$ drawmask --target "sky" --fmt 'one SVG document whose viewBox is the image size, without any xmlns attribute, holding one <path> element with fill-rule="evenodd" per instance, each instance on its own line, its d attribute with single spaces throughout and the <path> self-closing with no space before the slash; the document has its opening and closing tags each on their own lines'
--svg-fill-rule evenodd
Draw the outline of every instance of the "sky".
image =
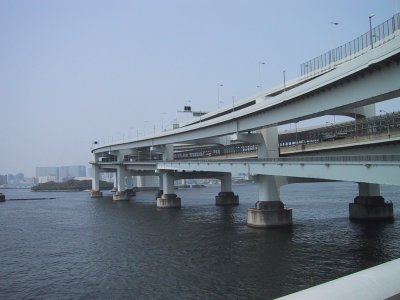
<svg viewBox="0 0 400 300">
<path fill-rule="evenodd" d="M 378 25 L 400 11 L 400 0 L 217 0 L 133 0 L 129 1 L 75 0 L 0 0 L 0 105 L 1 109 L 0 144 L 0 174 L 23 172 L 27 176 L 34 176 L 36 166 L 87 165 L 91 158 L 90 148 L 93 142 L 107 143 L 151 133 L 171 126 L 176 118 L 180 121 L 186 117 L 178 111 L 188 104 L 195 110 L 210 111 L 258 93 L 259 81 L 264 89 L 282 84 L 284 69 L 288 80 L 299 76 L 301 64 L 355 38 L 369 30 L 369 15 L 374 14 L 373 25 Z M 381 105 L 387 111 L 398 111 L 400 107 L 397 100 Z"/>
</svg>

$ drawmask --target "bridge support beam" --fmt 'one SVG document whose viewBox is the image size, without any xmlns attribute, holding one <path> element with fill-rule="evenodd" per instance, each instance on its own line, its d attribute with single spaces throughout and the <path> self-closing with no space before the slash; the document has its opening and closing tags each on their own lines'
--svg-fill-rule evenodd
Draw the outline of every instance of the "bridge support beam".
<svg viewBox="0 0 400 300">
<path fill-rule="evenodd" d="M 98 165 L 93 165 L 92 171 L 93 169 L 92 185 L 92 189 L 90 193 L 92 199 L 93 198 L 99 198 L 103 196 L 102 192 L 100 190 L 100 169 Z"/>
<path fill-rule="evenodd" d="M 157 207 L 160 208 L 180 208 L 181 206 L 181 198 L 178 197 L 174 192 L 174 177 L 171 173 L 166 172 L 164 173 L 163 174 L 163 192 L 165 192 L 161 195 L 162 196 L 157 198 Z"/>
<path fill-rule="evenodd" d="M 354 202 L 349 204 L 349 218 L 352 220 L 393 220 L 393 203 L 389 203 L 385 202 L 383 197 L 380 194 L 380 186 L 377 184 L 362 183 L 358 183 L 359 191 L 359 196 L 355 197 Z"/>
<path fill-rule="evenodd" d="M 292 209 L 286 208 L 285 204 L 280 200 L 278 188 L 274 177 L 269 175 L 262 175 L 258 177 L 259 191 L 259 201 L 256 202 L 255 208 L 249 208 L 247 215 L 247 225 L 251 227 L 262 228 L 271 228 L 291 226 L 292 224 Z"/>
<path fill-rule="evenodd" d="M 223 177 L 221 179 L 221 192 L 215 197 L 216 205 L 219 206 L 228 206 L 239 205 L 239 196 L 234 194 L 232 191 L 232 177 L 231 173 L 225 173 Z"/>
<path fill-rule="evenodd" d="M 128 191 L 127 193 L 126 185 L 125 181 L 126 173 L 124 166 L 120 165 L 118 165 L 117 170 L 117 190 L 113 195 L 113 200 L 116 201 L 125 201 L 129 200 Z"/>
</svg>

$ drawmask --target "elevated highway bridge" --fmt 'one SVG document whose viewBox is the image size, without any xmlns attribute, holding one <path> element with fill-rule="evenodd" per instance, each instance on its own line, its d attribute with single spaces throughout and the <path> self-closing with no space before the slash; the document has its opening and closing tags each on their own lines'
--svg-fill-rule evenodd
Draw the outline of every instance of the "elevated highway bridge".
<svg viewBox="0 0 400 300">
<path fill-rule="evenodd" d="M 215 177 L 221 180 L 221 191 L 216 198 L 217 205 L 237 205 L 239 200 L 232 190 L 232 172 L 245 172 L 257 179 L 259 187 L 259 198 L 254 209 L 248 211 L 248 225 L 263 228 L 292 225 L 292 211 L 280 201 L 279 188 L 286 183 L 335 180 L 359 182 L 359 194 L 349 208 L 350 219 L 393 219 L 393 206 L 380 196 L 379 184 L 399 184 L 400 172 L 398 152 L 399 127 L 397 114 L 381 117 L 376 115 L 374 104 L 400 96 L 400 14 L 396 14 L 386 22 L 373 29 L 377 33 L 373 45 L 366 34 L 302 65 L 300 77 L 278 87 L 264 91 L 240 102 L 234 107 L 226 107 L 202 116 L 197 120 L 170 131 L 165 131 L 137 139 L 97 146 L 92 149 L 94 174 L 92 197 L 102 196 L 99 190 L 99 173 L 112 171 L 117 174 L 117 191 L 114 195 L 114 200 L 127 200 L 127 178 L 134 176 L 158 176 L 160 180 L 160 190 L 156 206 L 163 208 L 181 207 L 181 200 L 174 192 L 174 180 L 181 178 Z M 278 135 L 279 126 L 325 115 L 343 115 L 355 118 L 347 124 L 338 124 L 302 131 L 289 132 Z M 223 155 L 229 158 L 233 155 L 237 156 L 235 160 L 222 160 Z M 243 153 L 256 159 L 249 160 Z M 237 149 L 227 155 L 228 149 Z M 183 157 L 190 152 L 195 156 Z M 187 158 L 203 159 L 194 161 Z"/>
</svg>

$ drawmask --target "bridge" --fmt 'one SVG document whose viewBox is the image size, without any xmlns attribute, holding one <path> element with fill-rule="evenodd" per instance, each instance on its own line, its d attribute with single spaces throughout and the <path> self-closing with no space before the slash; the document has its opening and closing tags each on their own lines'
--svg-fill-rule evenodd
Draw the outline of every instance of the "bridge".
<svg viewBox="0 0 400 300">
<path fill-rule="evenodd" d="M 117 176 L 114 201 L 127 200 L 132 193 L 132 176 L 158 176 L 159 190 L 157 197 L 157 208 L 179 208 L 182 200 L 174 193 L 174 181 L 183 178 L 216 178 L 221 180 L 221 191 L 216 197 L 216 205 L 237 205 L 240 197 L 232 191 L 232 173 L 245 173 L 258 182 L 259 198 L 254 208 L 248 210 L 247 221 L 248 226 L 265 228 L 292 225 L 292 211 L 280 200 L 279 190 L 282 185 L 293 183 L 327 181 L 350 181 L 359 183 L 359 194 L 349 206 L 350 219 L 393 219 L 393 204 L 386 202 L 380 194 L 380 184 L 400 185 L 400 159 L 399 155 L 400 127 L 398 114 L 376 116 L 375 104 L 390 99 L 400 97 L 400 13 L 396 15 L 361 36 L 306 63 L 301 65 L 301 75 L 296 79 L 243 100 L 234 106 L 221 108 L 216 111 L 202 115 L 196 120 L 176 128 L 140 138 L 102 145 L 97 145 L 92 149 L 93 165 L 92 197 L 100 197 L 99 180 L 101 172 L 115 172 Z M 297 122 L 325 115 L 342 115 L 354 118 L 353 122 L 320 126 L 312 129 L 278 133 L 278 126 Z"/>
</svg>

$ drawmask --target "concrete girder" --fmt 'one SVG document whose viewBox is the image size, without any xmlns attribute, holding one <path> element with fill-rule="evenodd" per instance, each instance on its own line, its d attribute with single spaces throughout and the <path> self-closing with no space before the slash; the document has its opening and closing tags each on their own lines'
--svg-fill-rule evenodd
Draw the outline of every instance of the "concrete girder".
<svg viewBox="0 0 400 300">
<path fill-rule="evenodd" d="M 198 161 L 194 162 L 181 162 L 177 163 L 169 162 L 159 163 L 158 168 L 163 170 L 190 171 L 199 170 L 197 171 L 221 172 L 246 173 L 250 175 L 262 175 L 285 176 L 328 180 L 337 181 L 362 182 L 379 184 L 400 185 L 400 163 L 396 162 L 391 163 L 381 162 L 337 162 L 327 161 L 313 162 L 299 161 L 285 162 L 239 161 L 241 162 L 229 161 L 213 161 L 201 162 Z"/>
</svg>

